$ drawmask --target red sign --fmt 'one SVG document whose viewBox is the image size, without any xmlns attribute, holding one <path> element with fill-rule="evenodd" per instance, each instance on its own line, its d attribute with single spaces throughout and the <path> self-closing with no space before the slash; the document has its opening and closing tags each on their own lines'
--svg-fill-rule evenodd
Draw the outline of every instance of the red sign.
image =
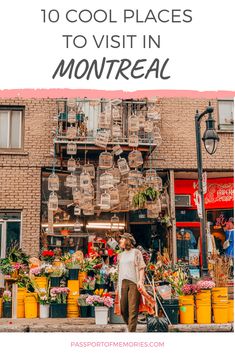
<svg viewBox="0 0 235 353">
<path fill-rule="evenodd" d="M 217 178 L 215 179 L 207 179 L 207 191 L 205 195 L 204 194 L 205 200 L 205 209 L 219 209 L 234 208 L 234 182 L 233 178 Z M 191 195 L 191 208 L 196 209 L 197 206 L 194 200 L 195 196 L 195 185 L 197 184 L 197 180 L 186 179 L 188 180 L 178 179 L 180 180 L 175 180 L 175 195 Z"/>
</svg>

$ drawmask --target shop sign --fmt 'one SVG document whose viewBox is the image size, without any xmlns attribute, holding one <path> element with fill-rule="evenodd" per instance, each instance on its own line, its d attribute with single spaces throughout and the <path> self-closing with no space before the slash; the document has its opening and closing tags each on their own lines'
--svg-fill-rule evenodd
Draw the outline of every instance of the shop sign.
<svg viewBox="0 0 235 353">
<path fill-rule="evenodd" d="M 201 195 L 200 195 L 197 190 L 194 195 L 195 195 L 195 197 L 194 201 L 197 207 L 197 209 L 198 217 L 202 219 L 203 218 L 202 211 Z"/>
<path fill-rule="evenodd" d="M 234 198 L 234 194 L 233 185 L 232 183 L 221 184 L 213 183 L 214 184 L 209 184 L 207 189 L 207 193 L 205 197 L 205 205 L 210 204 L 226 202 L 233 202 Z"/>
<path fill-rule="evenodd" d="M 203 172 L 202 177 L 202 182 L 203 194 L 206 194 L 207 192 L 207 173 L 205 172 Z"/>
</svg>

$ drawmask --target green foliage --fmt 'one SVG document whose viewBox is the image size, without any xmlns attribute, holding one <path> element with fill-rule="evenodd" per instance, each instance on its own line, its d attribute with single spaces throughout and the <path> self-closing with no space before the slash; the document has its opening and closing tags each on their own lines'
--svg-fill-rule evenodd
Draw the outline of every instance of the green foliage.
<svg viewBox="0 0 235 353">
<path fill-rule="evenodd" d="M 138 208 L 144 208 L 147 201 L 155 201 L 159 196 L 159 192 L 155 189 L 151 187 L 147 187 L 146 189 L 139 192 L 133 197 L 133 205 Z"/>
</svg>

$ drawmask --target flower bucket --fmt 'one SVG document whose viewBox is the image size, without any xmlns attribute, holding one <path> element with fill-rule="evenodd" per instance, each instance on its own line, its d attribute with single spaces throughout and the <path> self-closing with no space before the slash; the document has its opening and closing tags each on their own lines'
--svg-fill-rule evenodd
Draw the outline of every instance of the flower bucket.
<svg viewBox="0 0 235 353">
<path fill-rule="evenodd" d="M 66 318 L 67 310 L 67 304 L 61 304 L 55 303 L 51 303 L 50 306 L 50 317 L 53 318 Z"/>
<path fill-rule="evenodd" d="M 79 292 L 79 281 L 78 279 L 76 280 L 68 280 L 67 285 L 67 286 L 70 290 L 72 292 Z"/>
<path fill-rule="evenodd" d="M 78 292 L 73 292 L 77 294 L 73 294 L 69 293 L 67 301 L 67 318 L 77 318 L 79 316 L 79 312 L 78 301 L 79 294 L 76 293 Z"/>
<path fill-rule="evenodd" d="M 79 288 L 83 288 L 83 282 L 85 278 L 86 280 L 87 276 L 87 272 L 79 272 L 79 277 L 78 275 L 79 283 Z"/>
<path fill-rule="evenodd" d="M 116 315 L 114 312 L 114 307 L 111 307 L 109 310 L 109 323 L 112 324 L 124 324 L 124 323 L 123 319 L 121 315 Z"/>
<path fill-rule="evenodd" d="M 211 305 L 210 303 L 208 304 L 197 304 L 196 307 L 196 313 L 197 323 L 200 324 L 210 324 L 211 322 Z"/>
<path fill-rule="evenodd" d="M 228 303 L 228 322 L 230 323 L 234 321 L 234 300 L 229 300 Z"/>
<path fill-rule="evenodd" d="M 223 304 L 221 303 L 220 303 L 213 305 L 213 313 L 214 323 L 219 324 L 223 324 L 228 323 L 228 302 Z"/>
<path fill-rule="evenodd" d="M 182 296 L 179 296 L 179 305 L 180 323 L 183 324 L 194 324 L 194 296 L 192 295 L 186 295 Z"/>
<path fill-rule="evenodd" d="M 216 287 L 212 289 L 212 297 L 216 298 L 221 296 L 224 297 L 224 296 L 227 297 L 228 295 L 228 288 L 226 287 Z"/>
<path fill-rule="evenodd" d="M 178 324 L 179 316 L 179 304 L 178 299 L 165 299 L 167 300 L 162 300 L 162 304 L 172 324 Z"/>
<path fill-rule="evenodd" d="M 43 276 L 41 277 L 37 277 L 35 278 L 35 282 L 37 286 L 37 287 L 42 289 L 43 288 L 47 288 L 47 277 Z"/>
<path fill-rule="evenodd" d="M 69 280 L 78 280 L 79 274 L 79 269 L 69 269 Z"/>
<path fill-rule="evenodd" d="M 50 283 L 51 287 L 59 287 L 60 285 L 61 277 L 51 277 L 50 279 Z"/>
<path fill-rule="evenodd" d="M 3 302 L 3 318 L 11 318 L 12 316 L 12 302 Z"/>
<path fill-rule="evenodd" d="M 35 293 L 26 293 L 25 298 L 25 318 L 37 318 L 38 316 L 38 311 L 37 294 Z"/>
<path fill-rule="evenodd" d="M 186 304 L 186 305 L 190 304 L 194 304 L 194 296 L 192 295 L 181 295 L 183 296 L 179 296 L 179 304 L 182 305 Z"/>
<path fill-rule="evenodd" d="M 89 306 L 80 306 L 80 317 L 85 318 L 89 317 Z"/>
<path fill-rule="evenodd" d="M 43 305 L 45 304 L 40 304 L 39 307 L 39 317 L 42 319 L 49 318 L 49 310 L 50 306 L 49 304 Z"/>
<path fill-rule="evenodd" d="M 25 316 L 25 302 L 26 288 L 18 288 L 17 293 L 17 318 L 24 318 Z"/>
<path fill-rule="evenodd" d="M 88 317 L 95 318 L 95 307 L 93 306 L 89 306 L 88 313 Z"/>
<path fill-rule="evenodd" d="M 96 325 L 107 325 L 108 323 L 108 307 L 104 306 L 96 306 L 95 309 L 95 321 Z"/>
</svg>

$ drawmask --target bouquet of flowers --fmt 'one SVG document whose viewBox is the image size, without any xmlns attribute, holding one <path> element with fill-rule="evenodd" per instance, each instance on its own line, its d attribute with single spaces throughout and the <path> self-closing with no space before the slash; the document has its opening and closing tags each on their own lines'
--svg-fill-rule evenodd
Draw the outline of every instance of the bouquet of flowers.
<svg viewBox="0 0 235 353">
<path fill-rule="evenodd" d="M 215 282 L 211 280 L 199 280 L 196 285 L 198 290 L 198 291 L 207 289 L 211 289 L 215 287 Z"/>
<path fill-rule="evenodd" d="M 38 299 L 39 303 L 43 305 L 50 304 L 50 295 L 49 288 L 40 288 L 37 290 L 36 291 L 38 295 Z"/>
<path fill-rule="evenodd" d="M 52 302 L 60 304 L 66 304 L 66 299 L 68 294 L 70 290 L 68 287 L 54 287 L 50 289 L 51 302 Z"/>
<path fill-rule="evenodd" d="M 113 267 L 109 268 L 108 272 L 110 277 L 111 282 L 116 283 L 118 280 L 118 271 L 117 266 L 111 266 Z"/>
<path fill-rule="evenodd" d="M 3 293 L 3 302 L 11 302 L 12 298 L 11 291 L 7 290 L 6 289 Z"/>
<path fill-rule="evenodd" d="M 31 268 L 29 274 L 34 277 L 39 277 L 43 275 L 43 272 L 40 266 L 38 267 Z"/>
<path fill-rule="evenodd" d="M 51 250 L 44 250 L 43 252 L 42 250 L 41 256 L 41 260 L 47 262 L 52 263 L 54 261 L 55 257 L 55 255 L 53 251 Z"/>
<path fill-rule="evenodd" d="M 103 292 L 103 294 L 101 295 L 96 295 L 98 294 L 93 295 L 89 295 L 86 300 L 86 302 L 88 305 L 95 306 L 104 306 L 109 307 L 107 308 L 113 307 L 114 303 L 114 299 L 107 293 Z"/>
<path fill-rule="evenodd" d="M 186 284 L 182 287 L 182 291 L 183 295 L 192 295 L 198 293 L 199 289 L 198 291 L 198 288 L 196 284 Z"/>
<path fill-rule="evenodd" d="M 88 290 L 94 290 L 95 288 L 95 279 L 96 278 L 88 277 L 84 279 L 82 285 L 83 283 L 83 289 Z"/>
<path fill-rule="evenodd" d="M 86 301 L 87 297 L 88 299 L 88 294 L 81 294 L 78 298 L 78 305 L 81 306 L 89 306 L 89 305 Z"/>
</svg>

